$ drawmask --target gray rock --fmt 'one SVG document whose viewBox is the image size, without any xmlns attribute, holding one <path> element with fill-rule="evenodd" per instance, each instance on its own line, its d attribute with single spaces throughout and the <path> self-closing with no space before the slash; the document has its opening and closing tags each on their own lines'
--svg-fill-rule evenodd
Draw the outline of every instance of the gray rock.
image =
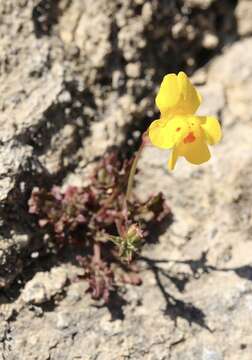
<svg viewBox="0 0 252 360">
<path fill-rule="evenodd" d="M 251 36 L 252 34 L 252 29 L 251 18 L 252 14 L 251 3 L 249 0 L 240 0 L 237 5 L 236 11 L 235 12 L 237 20 L 238 26 L 238 31 L 240 36 Z"/>
<path fill-rule="evenodd" d="M 60 330 L 68 328 L 70 324 L 71 318 L 69 315 L 70 314 L 64 313 L 58 313 L 58 315 L 56 327 Z"/>
<path fill-rule="evenodd" d="M 205 349 L 203 349 L 203 351 L 202 360 L 223 360 L 223 358 L 221 354 L 220 353 L 213 350 Z"/>
<path fill-rule="evenodd" d="M 26 303 L 38 304 L 42 304 L 46 302 L 51 300 L 55 295 L 62 292 L 67 280 L 67 270 L 61 267 L 57 268 L 55 267 L 49 272 L 38 272 L 25 286 L 22 292 L 22 300 Z"/>
</svg>

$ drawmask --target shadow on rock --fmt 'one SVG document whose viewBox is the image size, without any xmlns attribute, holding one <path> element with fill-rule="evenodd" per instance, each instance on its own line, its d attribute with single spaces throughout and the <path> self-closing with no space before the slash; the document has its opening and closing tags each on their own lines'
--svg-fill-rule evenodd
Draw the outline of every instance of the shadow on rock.
<svg viewBox="0 0 252 360">
<path fill-rule="evenodd" d="M 222 268 L 224 269 L 213 268 L 213 270 L 226 272 L 231 271 L 235 272 L 240 278 L 245 278 L 247 280 L 252 281 L 252 266 L 250 265 L 245 265 L 240 267 L 234 268 Z"/>
<path fill-rule="evenodd" d="M 167 290 L 162 280 L 162 277 L 167 278 L 180 292 L 184 291 L 186 285 L 192 278 L 197 279 L 203 274 L 206 274 L 214 271 L 223 272 L 233 272 L 241 278 L 245 278 L 247 280 L 252 281 L 252 265 L 246 265 L 235 268 L 220 268 L 207 264 L 207 251 L 202 253 L 198 259 L 181 260 L 159 259 L 155 260 L 142 256 L 141 260 L 145 262 L 154 275 L 160 291 L 166 302 L 165 314 L 167 315 L 176 322 L 178 318 L 184 318 L 190 325 L 194 323 L 211 332 L 211 329 L 207 326 L 206 316 L 202 310 L 191 303 L 184 302 L 184 301 L 175 297 L 169 292 Z M 193 275 L 184 272 L 175 274 L 175 275 L 159 266 L 159 264 L 172 263 L 188 265 Z"/>
<path fill-rule="evenodd" d="M 99 305 L 95 305 L 96 308 L 106 307 L 107 308 L 111 315 L 111 321 L 120 320 L 124 320 L 125 316 L 123 309 L 123 307 L 127 305 L 127 301 L 124 299 L 122 295 L 121 295 L 117 292 L 113 292 L 110 297 L 108 302 L 100 306 Z"/>
<path fill-rule="evenodd" d="M 162 280 L 162 276 L 168 278 L 175 286 L 181 293 L 190 279 L 189 274 L 183 273 L 178 274 L 178 276 L 172 275 L 157 265 L 159 263 L 166 263 L 170 260 L 153 260 L 149 258 L 145 257 L 140 258 L 147 264 L 149 269 L 153 272 L 159 289 L 166 303 L 166 307 L 164 313 L 172 319 L 176 324 L 178 318 L 182 318 L 186 320 L 189 324 L 195 323 L 201 327 L 206 329 L 211 332 L 211 330 L 208 326 L 206 322 L 206 316 L 202 310 L 191 303 L 190 302 L 186 302 L 173 296 L 170 292 L 168 292 Z"/>
</svg>

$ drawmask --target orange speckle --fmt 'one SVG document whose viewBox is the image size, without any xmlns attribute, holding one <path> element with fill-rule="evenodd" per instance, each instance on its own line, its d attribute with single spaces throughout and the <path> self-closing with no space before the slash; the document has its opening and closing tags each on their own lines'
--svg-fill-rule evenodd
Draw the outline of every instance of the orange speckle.
<svg viewBox="0 0 252 360">
<path fill-rule="evenodd" d="M 196 137 L 195 137 L 193 132 L 191 132 L 184 138 L 184 142 L 185 144 L 194 142 L 196 139 Z"/>
<path fill-rule="evenodd" d="M 176 130 L 177 132 L 181 130 L 181 128 L 179 126 Z"/>
</svg>

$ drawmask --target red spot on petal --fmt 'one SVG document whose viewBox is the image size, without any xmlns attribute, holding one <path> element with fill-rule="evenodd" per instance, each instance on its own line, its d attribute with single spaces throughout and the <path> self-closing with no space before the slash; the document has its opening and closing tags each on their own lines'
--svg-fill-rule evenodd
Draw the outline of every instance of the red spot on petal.
<svg viewBox="0 0 252 360">
<path fill-rule="evenodd" d="M 181 128 L 179 126 L 176 130 L 177 132 L 181 130 Z"/>
<path fill-rule="evenodd" d="M 196 137 L 195 137 L 193 132 L 191 132 L 184 138 L 184 142 L 185 144 L 194 142 L 196 139 Z"/>
</svg>

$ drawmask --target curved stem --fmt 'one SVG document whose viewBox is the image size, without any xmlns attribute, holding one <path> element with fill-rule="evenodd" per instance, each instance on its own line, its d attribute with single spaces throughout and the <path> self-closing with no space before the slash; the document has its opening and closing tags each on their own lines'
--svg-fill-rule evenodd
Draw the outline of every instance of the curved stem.
<svg viewBox="0 0 252 360">
<path fill-rule="evenodd" d="M 144 133 L 142 137 L 142 142 L 138 150 L 135 155 L 130 171 L 128 179 L 126 194 L 123 202 L 122 213 L 124 221 L 122 220 L 118 220 L 116 221 L 116 225 L 118 233 L 121 237 L 123 237 L 128 227 L 128 203 L 132 194 L 134 179 L 135 174 L 137 169 L 138 162 L 144 148 L 147 143 L 146 137 L 146 133 Z"/>
<path fill-rule="evenodd" d="M 128 200 L 129 201 L 132 194 L 132 193 L 134 178 L 137 168 L 138 162 L 139 160 L 145 145 L 145 141 L 143 140 L 137 152 L 136 153 L 135 157 L 130 170 L 127 187 L 125 201 L 127 205 Z"/>
</svg>

